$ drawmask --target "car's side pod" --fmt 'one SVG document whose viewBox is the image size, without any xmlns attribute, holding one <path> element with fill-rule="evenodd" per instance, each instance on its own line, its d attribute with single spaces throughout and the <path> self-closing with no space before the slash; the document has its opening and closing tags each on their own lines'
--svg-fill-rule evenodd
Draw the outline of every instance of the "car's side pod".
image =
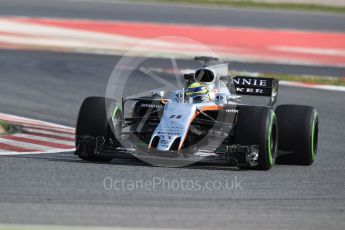
<svg viewBox="0 0 345 230">
<path fill-rule="evenodd" d="M 231 82 L 230 83 L 230 90 L 234 93 L 240 95 L 263 96 L 270 97 L 270 102 L 269 100 L 268 106 L 273 106 L 275 103 L 277 99 L 279 82 L 277 79 L 273 78 L 256 77 L 240 76 L 235 76 L 237 77 L 233 77 Z"/>
</svg>

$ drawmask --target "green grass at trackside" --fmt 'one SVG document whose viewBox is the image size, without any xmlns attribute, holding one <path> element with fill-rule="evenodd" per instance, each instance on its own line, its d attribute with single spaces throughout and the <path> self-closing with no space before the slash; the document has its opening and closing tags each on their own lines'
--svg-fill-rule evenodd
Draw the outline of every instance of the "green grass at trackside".
<svg viewBox="0 0 345 230">
<path fill-rule="evenodd" d="M 271 77 L 276 78 L 280 80 L 291 81 L 306 83 L 314 84 L 329 85 L 341 86 L 345 86 L 345 78 L 335 77 L 320 76 L 300 75 L 277 74 L 265 74 L 266 77 Z"/>
<path fill-rule="evenodd" d="M 20 126 L 11 124 L 2 120 L 0 120 L 0 135 L 5 134 L 12 134 L 17 133 L 22 131 L 21 127 Z"/>
<path fill-rule="evenodd" d="M 322 12 L 341 13 L 345 13 L 345 7 L 332 6 L 315 4 L 301 3 L 286 3 L 276 2 L 278 3 L 270 2 L 265 2 L 246 0 L 144 0 L 150 2 L 183 3 L 190 4 L 197 4 L 221 6 L 237 7 L 246 8 L 259 8 L 263 9 L 284 10 L 296 10 L 307 11 Z"/>
<path fill-rule="evenodd" d="M 5 132 L 7 132 L 7 131 L 9 128 L 9 124 L 8 123 L 1 120 L 0 121 L 0 135 Z"/>
<path fill-rule="evenodd" d="M 313 84 L 328 85 L 341 86 L 345 86 L 345 77 L 341 77 L 323 76 L 305 75 L 301 75 L 281 74 L 273 74 L 253 73 L 249 72 L 233 71 L 232 74 L 233 76 L 240 75 L 255 76 L 260 77 L 258 76 L 264 77 L 275 78 L 279 80 L 306 83 Z"/>
</svg>

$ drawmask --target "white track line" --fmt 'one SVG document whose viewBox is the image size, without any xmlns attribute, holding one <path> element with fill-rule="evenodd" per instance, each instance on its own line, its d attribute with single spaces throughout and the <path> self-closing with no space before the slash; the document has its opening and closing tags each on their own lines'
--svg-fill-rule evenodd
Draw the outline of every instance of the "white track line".
<svg viewBox="0 0 345 230">
<path fill-rule="evenodd" d="M 37 133 L 50 135 L 54 135 L 60 137 L 71 138 L 75 138 L 75 134 L 68 134 L 56 132 L 53 131 L 43 130 L 31 127 L 29 128 L 25 127 L 22 129 L 26 132 L 32 132 Z"/>
<path fill-rule="evenodd" d="M 82 29 L 70 28 L 63 28 L 58 26 L 29 23 L 6 18 L 0 18 L 0 31 L 4 31 L 8 33 L 21 34 L 21 36 L 15 35 L 0 35 L 0 41 L 8 43 L 44 46 L 66 47 L 75 48 L 83 48 L 87 47 L 93 49 L 97 48 L 104 49 L 113 49 L 114 46 L 117 51 L 120 48 L 126 48 L 126 50 L 146 40 L 145 39 L 116 34 L 112 34 L 101 32 L 87 31 Z M 174 46 L 178 49 L 181 45 L 171 42 L 157 40 L 153 41 L 148 41 L 147 44 L 157 48 Z"/>
<path fill-rule="evenodd" d="M 294 87 L 308 88 L 313 89 L 320 89 L 325 90 L 336 91 L 345 92 L 345 87 L 343 86 L 324 85 L 314 84 L 308 84 L 299 82 L 285 81 L 279 81 L 279 84 L 282 85 Z"/>
<path fill-rule="evenodd" d="M 299 53 L 310 54 L 324 55 L 331 56 L 337 56 L 344 57 L 345 55 L 345 50 L 341 49 L 337 49 L 319 48 L 309 48 L 303 47 L 285 46 L 272 46 L 274 47 L 270 47 L 270 49 L 275 50 L 287 52 Z"/>
<path fill-rule="evenodd" d="M 32 140 L 44 141 L 46 142 L 60 144 L 67 145 L 72 147 L 76 144 L 75 143 L 74 141 L 66 141 L 53 138 L 44 137 L 38 136 L 27 134 L 20 133 L 18 134 L 11 135 L 13 136 L 26 138 Z"/>
<path fill-rule="evenodd" d="M 57 128 L 52 127 L 43 125 L 34 125 L 22 123 L 18 123 L 26 127 L 27 128 L 37 129 L 42 130 L 54 132 L 66 134 L 71 135 L 75 135 L 75 130 L 69 130 L 65 129 Z"/>
<path fill-rule="evenodd" d="M 9 145 L 22 148 L 35 150 L 42 151 L 47 151 L 52 150 L 52 147 L 43 146 L 38 144 L 23 142 L 15 140 L 5 139 L 0 137 L 0 143 L 8 144 Z M 16 151 L 2 150 L 1 148 L 0 151 L 6 151 L 8 154 L 13 153 Z"/>
<path fill-rule="evenodd" d="M 45 154 L 58 153 L 71 152 L 75 151 L 75 148 L 70 148 L 72 149 L 51 149 L 46 151 L 30 152 L 9 152 L 0 150 L 0 156 L 8 156 L 25 155 L 32 155 Z"/>
<path fill-rule="evenodd" d="M 146 229 L 165 230 L 183 230 L 185 229 L 177 228 L 156 228 L 136 227 L 122 227 L 113 226 L 109 227 L 95 226 L 78 226 L 58 225 L 31 225 L 11 224 L 0 224 L 0 230 L 52 230 L 142 230 Z"/>
</svg>

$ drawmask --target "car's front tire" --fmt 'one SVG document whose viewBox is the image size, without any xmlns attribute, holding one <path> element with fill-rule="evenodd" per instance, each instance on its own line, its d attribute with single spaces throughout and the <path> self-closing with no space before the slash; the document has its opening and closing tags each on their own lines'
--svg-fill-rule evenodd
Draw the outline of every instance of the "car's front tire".
<svg viewBox="0 0 345 230">
<path fill-rule="evenodd" d="M 99 156 L 95 154 L 95 150 L 96 144 L 94 140 L 98 137 L 102 137 L 106 138 L 113 133 L 117 131 L 117 127 L 111 127 L 110 125 L 109 118 L 115 119 L 115 120 L 119 118 L 120 113 L 119 113 L 116 101 L 113 99 L 101 97 L 87 97 L 83 102 L 79 111 L 79 113 L 76 128 L 76 154 L 82 159 L 87 161 L 100 162 L 110 162 L 112 159 L 112 157 L 104 156 Z M 81 138 L 86 138 L 89 137 L 94 141 L 79 142 Z"/>
</svg>

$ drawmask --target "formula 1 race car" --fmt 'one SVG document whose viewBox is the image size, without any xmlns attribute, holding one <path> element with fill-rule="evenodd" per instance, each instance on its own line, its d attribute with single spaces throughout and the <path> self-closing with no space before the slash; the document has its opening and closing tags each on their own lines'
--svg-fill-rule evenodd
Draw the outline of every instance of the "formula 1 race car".
<svg viewBox="0 0 345 230">
<path fill-rule="evenodd" d="M 100 162 L 109 162 L 115 157 L 133 157 L 141 159 L 157 159 L 161 162 L 172 160 L 182 160 L 219 162 L 237 166 L 241 168 L 251 168 L 263 170 L 268 170 L 275 164 L 276 160 L 283 159 L 293 164 L 310 165 L 314 162 L 317 153 L 319 124 L 317 111 L 313 107 L 301 105 L 280 105 L 274 109 L 273 107 L 277 99 L 279 80 L 272 78 L 237 76 L 231 76 L 225 63 L 210 65 L 208 64 L 216 59 L 209 57 L 196 57 L 195 60 L 204 62 L 203 66 L 195 71 L 184 75 L 185 87 L 172 91 L 169 96 L 165 96 L 167 92 L 159 91 L 154 91 L 146 97 L 128 97 L 119 102 L 112 98 L 98 97 L 89 97 L 85 99 L 81 106 L 76 127 L 76 153 L 82 160 Z M 266 97 L 269 101 L 266 105 L 254 105 L 241 103 L 242 99 L 248 96 Z M 125 112 L 126 103 L 132 103 L 129 113 Z"/>
</svg>

